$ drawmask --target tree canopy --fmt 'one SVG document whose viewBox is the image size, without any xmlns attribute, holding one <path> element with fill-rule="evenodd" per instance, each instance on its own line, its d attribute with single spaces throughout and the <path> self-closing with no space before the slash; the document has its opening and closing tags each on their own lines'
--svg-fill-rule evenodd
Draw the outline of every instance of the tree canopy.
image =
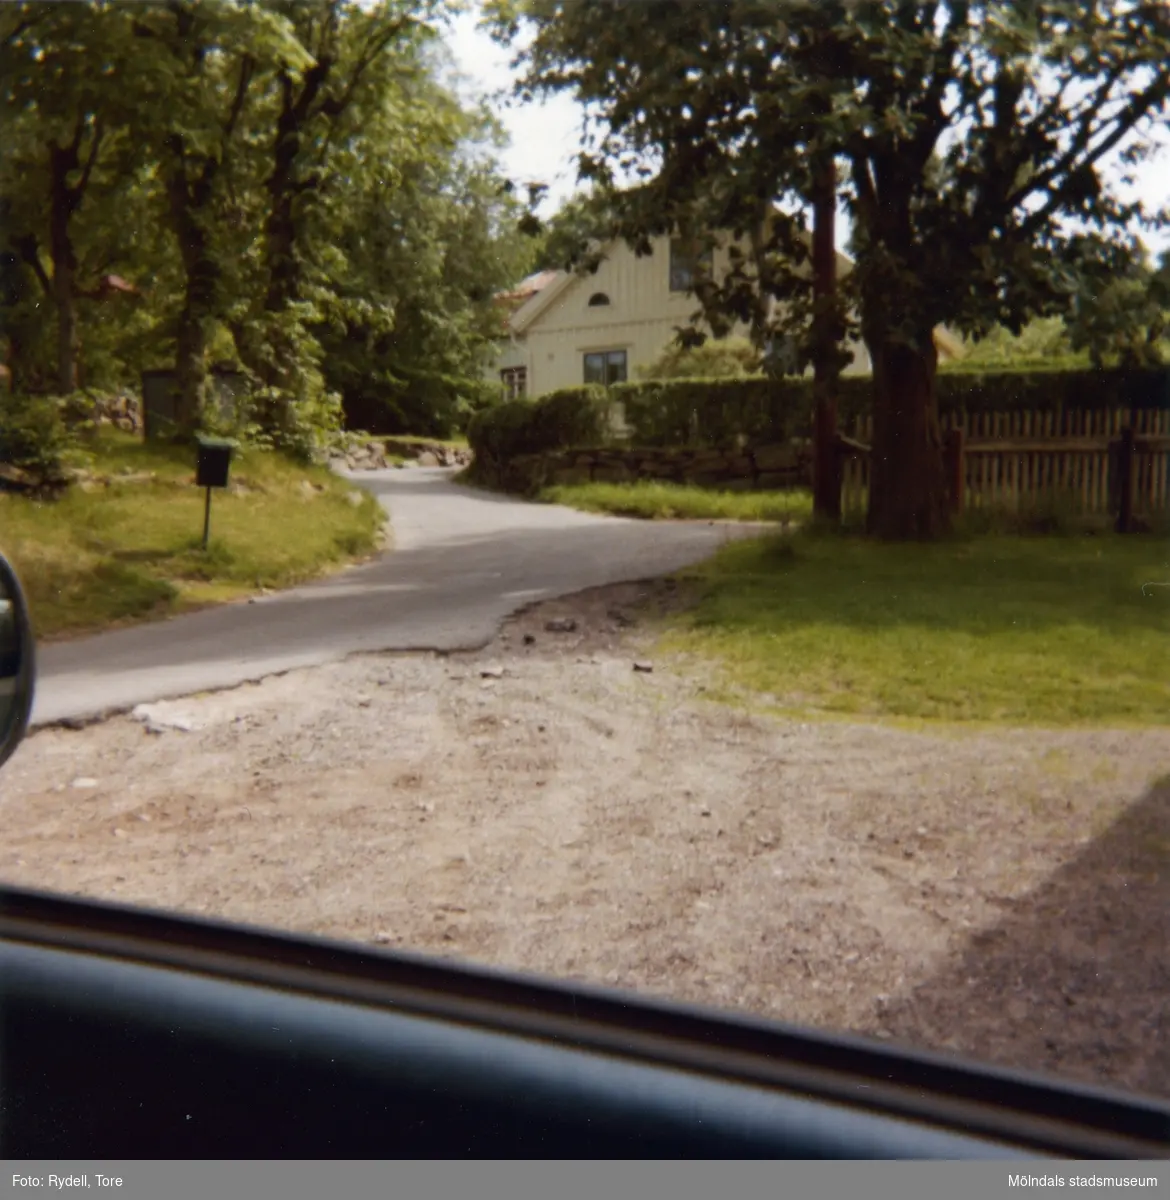
<svg viewBox="0 0 1170 1200">
<path fill-rule="evenodd" d="M 572 92 L 591 114 L 580 171 L 605 192 L 630 243 L 647 251 L 651 235 L 682 228 L 736 233 L 750 246 L 723 280 L 699 280 L 696 295 L 707 322 L 746 320 L 758 341 L 794 333 L 809 352 L 813 300 L 803 231 L 817 164 L 831 159 L 852 220 L 855 267 L 840 289 L 842 324 L 852 313 L 875 365 L 869 528 L 882 537 L 932 537 L 946 528 L 946 502 L 934 381 L 937 365 L 931 330 L 941 322 L 970 335 L 1001 325 L 1016 333 L 1034 316 L 1085 313 L 1088 280 L 1130 273 L 1141 252 L 1137 234 L 1148 215 L 1110 182 L 1110 167 L 1123 177 L 1152 152 L 1154 126 L 1165 120 L 1170 89 L 1170 10 L 1162 0 L 817 0 L 733 0 L 710 6 L 671 0 L 496 0 L 490 15 L 497 37 L 510 43 L 524 31 L 522 92 Z"/>
<path fill-rule="evenodd" d="M 28 2 L 0 7 L 0 126 L 6 150 L 0 165 L 0 329 L 17 389 L 61 392 L 133 382 L 146 367 L 177 366 L 183 427 L 191 431 L 205 419 L 207 369 L 220 357 L 242 364 L 253 377 L 257 431 L 276 442 L 304 450 L 319 430 L 339 420 L 339 400 L 395 427 L 409 422 L 440 433 L 482 396 L 482 372 L 499 319 L 490 297 L 524 269 L 531 245 L 515 230 L 522 206 L 507 194 L 497 158 L 501 134 L 488 114 L 457 93 L 440 37 L 447 1 L 354 3 L 349 0 L 151 0 L 130 4 Z"/>
</svg>

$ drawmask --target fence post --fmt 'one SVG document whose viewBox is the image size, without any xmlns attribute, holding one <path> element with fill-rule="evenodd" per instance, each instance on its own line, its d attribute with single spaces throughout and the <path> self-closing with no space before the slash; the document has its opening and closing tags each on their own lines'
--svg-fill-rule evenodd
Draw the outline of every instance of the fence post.
<svg viewBox="0 0 1170 1200">
<path fill-rule="evenodd" d="M 1118 468 L 1118 485 L 1119 489 L 1118 514 L 1115 530 L 1119 533 L 1127 533 L 1132 530 L 1133 520 L 1135 445 L 1135 437 L 1132 425 L 1121 429 L 1120 450 Z"/>
<path fill-rule="evenodd" d="M 963 512 L 966 480 L 965 474 L 964 437 L 962 427 L 953 427 L 947 431 L 944 444 L 944 463 L 951 513 L 958 516 Z"/>
</svg>

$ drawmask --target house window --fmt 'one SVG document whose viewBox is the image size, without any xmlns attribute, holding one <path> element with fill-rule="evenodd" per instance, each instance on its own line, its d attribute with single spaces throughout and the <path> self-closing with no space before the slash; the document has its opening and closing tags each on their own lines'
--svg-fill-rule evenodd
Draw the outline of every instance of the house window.
<svg viewBox="0 0 1170 1200">
<path fill-rule="evenodd" d="M 607 294 L 598 292 L 589 297 L 588 304 L 589 307 L 596 307 L 607 306 L 611 303 Z"/>
<path fill-rule="evenodd" d="M 510 400 L 522 398 L 527 394 L 527 372 L 525 366 L 502 369 L 500 375 L 506 397 Z"/>
<path fill-rule="evenodd" d="M 615 351 L 593 352 L 584 355 L 584 381 L 586 385 L 599 384 L 606 386 L 626 381 L 627 377 L 627 353 L 624 349 Z"/>
<path fill-rule="evenodd" d="M 688 291 L 692 289 L 699 267 L 708 275 L 712 267 L 712 253 L 709 249 L 698 254 L 689 248 L 689 244 L 681 239 L 672 239 L 670 245 L 670 288 L 671 292 Z"/>
</svg>

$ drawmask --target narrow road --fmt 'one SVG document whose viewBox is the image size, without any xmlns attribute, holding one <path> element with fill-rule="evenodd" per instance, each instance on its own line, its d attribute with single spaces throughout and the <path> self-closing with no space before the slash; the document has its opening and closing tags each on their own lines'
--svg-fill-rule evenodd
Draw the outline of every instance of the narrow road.
<svg viewBox="0 0 1170 1200">
<path fill-rule="evenodd" d="M 598 586 L 666 574 L 702 560 L 729 539 L 757 534 L 760 528 L 695 522 L 653 523 L 593 515 L 558 506 L 531 504 L 452 483 L 450 470 L 422 468 L 355 473 L 352 481 L 374 492 L 391 516 L 394 549 L 374 562 L 271 596 L 41 648 L 34 726 L 125 710 L 139 703 L 234 686 L 287 670 L 338 660 L 356 652 L 473 649 L 488 643 L 506 617 L 525 604 Z"/>
</svg>

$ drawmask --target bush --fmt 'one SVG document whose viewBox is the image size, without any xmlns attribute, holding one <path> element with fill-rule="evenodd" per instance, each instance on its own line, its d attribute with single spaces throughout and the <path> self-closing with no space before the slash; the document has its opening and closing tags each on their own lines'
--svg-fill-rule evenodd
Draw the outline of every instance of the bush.
<svg viewBox="0 0 1170 1200">
<path fill-rule="evenodd" d="M 0 397 L 0 464 L 16 469 L 23 482 L 35 489 L 59 487 L 66 483 L 65 460 L 74 443 L 62 415 L 61 402 L 51 397 L 12 394 Z"/>
<path fill-rule="evenodd" d="M 698 347 L 682 347 L 673 342 L 665 348 L 655 361 L 638 372 L 639 378 L 644 380 L 741 378 L 758 374 L 763 366 L 761 352 L 746 338 L 729 337 L 724 339 L 709 339 Z"/>
<path fill-rule="evenodd" d="M 772 379 L 763 375 L 740 378 L 647 380 L 616 385 L 608 389 L 584 387 L 564 389 L 537 400 L 502 403 L 474 416 L 468 430 L 469 442 L 480 463 L 502 464 L 520 455 L 544 454 L 575 446 L 602 445 L 614 438 L 609 416 L 615 404 L 621 410 L 628 442 L 645 447 L 702 446 L 726 448 L 739 442 L 761 446 L 811 436 L 813 401 L 811 378 Z M 1170 406 L 1170 370 L 1138 369 L 1102 371 L 1090 369 L 987 372 L 947 371 L 937 381 L 940 414 L 1078 409 L 1155 408 Z M 849 375 L 838 382 L 838 420 L 842 427 L 872 411 L 872 378 Z"/>
<path fill-rule="evenodd" d="M 468 425 L 468 442 L 479 464 L 499 464 L 521 455 L 543 454 L 576 445 L 596 445 L 606 440 L 610 406 L 604 389 L 599 387 L 583 387 L 552 392 L 536 401 L 518 400 L 497 404 L 474 415 Z"/>
</svg>

